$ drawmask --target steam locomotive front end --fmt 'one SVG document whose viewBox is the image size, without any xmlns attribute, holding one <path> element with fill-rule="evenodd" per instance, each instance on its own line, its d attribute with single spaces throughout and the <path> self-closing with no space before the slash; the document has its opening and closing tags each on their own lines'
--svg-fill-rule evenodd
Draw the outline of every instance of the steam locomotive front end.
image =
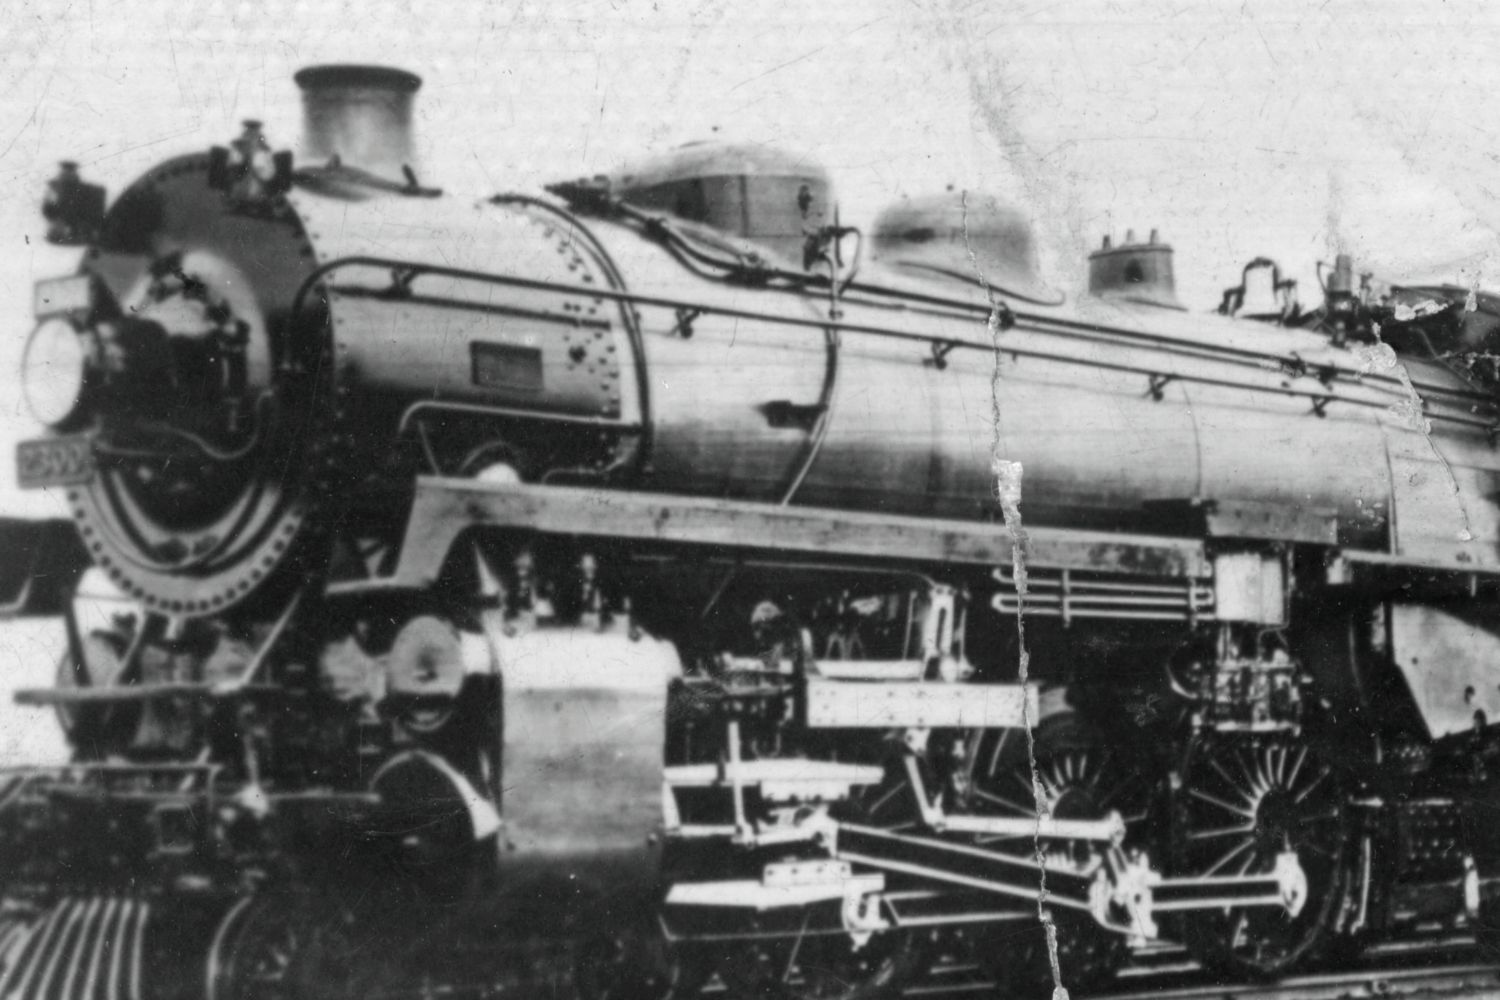
<svg viewBox="0 0 1500 1000">
<path fill-rule="evenodd" d="M 539 202 L 463 204 L 419 183 L 411 161 L 410 106 L 418 78 L 379 67 L 329 66 L 301 72 L 307 126 L 297 170 L 289 153 L 275 152 L 255 121 L 230 146 L 164 163 L 125 190 L 93 225 L 79 222 L 76 235 L 92 237 L 79 274 L 37 286 L 36 321 L 25 355 L 23 386 L 27 406 L 50 433 L 19 451 L 22 486 L 63 489 L 91 555 L 125 593 L 160 613 L 201 617 L 234 607 L 253 594 L 273 600 L 330 549 L 332 521 L 353 518 L 353 536 L 390 535 L 416 473 L 538 477 L 561 470 L 598 471 L 626 462 L 640 433 L 639 376 L 617 302 L 587 292 L 618 288 L 618 279 L 568 220 Z"/>
<path fill-rule="evenodd" d="M 40 283 L 21 375 L 25 404 L 46 432 L 17 451 L 21 485 L 62 491 L 114 613 L 101 625 L 76 598 L 56 687 L 20 693 L 23 704 L 55 706 L 74 752 L 70 764 L 0 778 L 1 996 L 215 996 L 290 986 L 306 970 L 276 956 L 316 954 L 317 976 L 362 981 L 325 964 L 334 929 L 362 895 L 454 901 L 496 861 L 502 724 L 516 744 L 509 766 L 550 788 L 589 729 L 583 724 L 556 734 L 567 746 L 523 738 L 559 684 L 546 676 L 515 682 L 503 721 L 497 690 L 505 636 L 420 595 L 356 612 L 328 590 L 378 570 L 400 541 L 417 474 L 509 479 L 595 474 L 630 461 L 641 435 L 637 363 L 607 260 L 557 210 L 537 201 L 459 202 L 417 178 L 409 125 L 418 77 L 379 67 L 325 66 L 301 72 L 306 133 L 295 161 L 250 121 L 232 144 L 159 164 L 109 203 L 71 168 L 53 184 L 47 207 L 53 240 L 86 247 L 77 274 Z M 675 658 L 670 645 L 621 637 L 640 664 L 558 698 L 630 703 L 628 732 L 594 733 L 612 776 L 575 775 L 638 813 L 658 811 L 662 707 Z M 610 839 L 583 820 L 568 852 L 540 841 L 566 815 L 518 797 L 510 810 L 527 835 L 511 832 L 512 869 L 582 874 L 600 857 L 621 878 L 637 878 L 651 859 L 643 828 Z M 619 762 L 627 749 L 645 770 L 643 780 L 623 780 Z M 385 963 L 364 962 L 362 976 L 402 965 L 406 940 Z M 545 652 L 556 659 L 570 639 L 562 635 Z"/>
<path fill-rule="evenodd" d="M 35 325 L 25 349 L 21 382 L 25 404 L 47 433 L 17 449 L 19 484 L 61 492 L 96 570 L 85 575 L 90 589 L 109 592 L 115 613 L 100 623 L 78 609 L 98 602 L 79 592 L 56 688 L 19 697 L 56 707 L 74 752 L 67 767 L 24 770 L 6 790 L 0 833 L 8 939 L 0 996 L 195 996 L 213 989 L 209 955 L 230 955 L 246 926 L 245 883 L 275 868 L 275 851 L 263 837 L 264 788 L 213 750 L 211 733 L 229 717 L 209 689 L 249 684 L 244 641 L 258 627 L 253 609 L 231 639 L 216 614 L 286 595 L 281 587 L 316 549 L 315 520 L 333 468 L 326 435 L 335 424 L 325 317 L 320 301 L 298 313 L 297 294 L 318 264 L 307 231 L 288 202 L 290 160 L 271 152 L 257 124 L 249 123 L 233 145 L 161 163 L 121 192 L 105 212 L 102 196 L 80 211 L 78 198 L 52 198 L 53 237 L 86 246 L 77 274 L 40 283 L 35 289 Z"/>
</svg>

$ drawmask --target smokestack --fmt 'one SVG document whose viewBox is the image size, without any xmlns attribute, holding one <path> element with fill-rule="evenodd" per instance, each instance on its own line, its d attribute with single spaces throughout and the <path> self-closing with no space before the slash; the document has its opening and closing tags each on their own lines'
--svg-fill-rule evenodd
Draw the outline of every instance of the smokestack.
<svg viewBox="0 0 1500 1000">
<path fill-rule="evenodd" d="M 368 65 L 326 65 L 303 68 L 293 78 L 302 91 L 304 119 L 301 160 L 310 163 L 326 162 L 336 156 L 343 165 L 355 167 L 390 180 L 402 180 L 404 166 L 415 166 L 412 129 L 412 100 L 422 81 L 414 74 L 394 68 Z"/>
</svg>

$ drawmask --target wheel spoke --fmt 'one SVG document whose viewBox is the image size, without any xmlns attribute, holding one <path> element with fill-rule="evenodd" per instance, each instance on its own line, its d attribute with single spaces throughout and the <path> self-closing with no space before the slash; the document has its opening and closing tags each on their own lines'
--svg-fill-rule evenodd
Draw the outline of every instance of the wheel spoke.
<svg viewBox="0 0 1500 1000">
<path fill-rule="evenodd" d="M 1010 737 L 1012 730 L 1003 729 L 994 743 L 986 775 L 992 778 L 996 775 L 1002 753 Z"/>
<path fill-rule="evenodd" d="M 1202 840 L 1222 838 L 1228 836 L 1247 834 L 1254 831 L 1254 823 L 1240 826 L 1220 828 L 1190 832 L 1187 838 L 1191 840 Z"/>
<path fill-rule="evenodd" d="M 781 977 L 779 981 L 783 983 L 790 982 L 797 958 L 802 946 L 813 911 L 809 908 L 803 920 L 801 928 L 793 943 L 792 949 L 783 966 Z"/>
<path fill-rule="evenodd" d="M 1254 820 L 1254 814 L 1243 807 L 1236 806 L 1216 797 L 1207 794 L 1191 787 L 1188 792 L 1192 797 L 1219 807 L 1227 811 L 1250 820 Z"/>
<path fill-rule="evenodd" d="M 1308 747 L 1302 746 L 1298 748 L 1298 756 L 1291 773 L 1287 778 L 1283 787 L 1290 788 L 1295 787 L 1298 776 L 1305 761 L 1308 754 Z"/>
<path fill-rule="evenodd" d="M 1006 808 L 1023 816 L 1036 816 L 1035 806 L 1024 806 L 995 793 L 976 788 L 973 793 L 976 797 Z"/>
<path fill-rule="evenodd" d="M 1244 790 L 1241 786 L 1240 782 L 1229 774 L 1218 760 L 1209 760 L 1209 766 L 1223 778 L 1228 788 L 1241 794 L 1245 794 Z"/>
<path fill-rule="evenodd" d="M 1332 848 L 1326 845 L 1321 845 L 1315 842 L 1306 842 L 1298 845 L 1297 849 L 1298 853 L 1306 852 L 1332 860 L 1336 855 L 1336 851 Z"/>
<path fill-rule="evenodd" d="M 1240 844 L 1224 854 L 1209 868 L 1204 872 L 1204 876 L 1212 876 L 1221 870 L 1223 866 L 1244 851 L 1253 847 L 1253 840 L 1247 836 Z"/>
<path fill-rule="evenodd" d="M 1336 805 L 1320 812 L 1304 814 L 1298 817 L 1296 825 L 1301 827 L 1336 821 L 1340 818 L 1340 812 Z"/>
<path fill-rule="evenodd" d="M 1255 796 L 1261 796 L 1271 786 L 1266 772 L 1264 755 L 1256 751 L 1251 758 L 1253 772 L 1252 779 L 1252 791 Z"/>
<path fill-rule="evenodd" d="M 1099 763 L 1088 776 L 1085 786 L 1089 791 L 1097 791 L 1101 779 L 1107 771 L 1112 759 L 1110 755 L 1106 754 L 1101 759 Z M 1113 795 L 1118 789 L 1118 785 L 1108 794 Z"/>
<path fill-rule="evenodd" d="M 908 789 L 909 785 L 903 781 L 897 784 L 879 798 L 868 808 L 868 812 L 872 815 L 876 815 L 898 794 Z"/>
<path fill-rule="evenodd" d="M 1294 796 L 1294 802 L 1299 804 L 1305 800 L 1331 772 L 1331 768 L 1325 767 L 1321 768 L 1315 778 L 1300 792 Z"/>
<path fill-rule="evenodd" d="M 1248 801 L 1251 801 L 1255 784 L 1251 766 L 1246 757 L 1243 749 L 1238 749 L 1234 752 L 1233 759 L 1237 769 L 1242 776 L 1242 782 L 1235 783 L 1235 787 L 1243 791 Z"/>
</svg>

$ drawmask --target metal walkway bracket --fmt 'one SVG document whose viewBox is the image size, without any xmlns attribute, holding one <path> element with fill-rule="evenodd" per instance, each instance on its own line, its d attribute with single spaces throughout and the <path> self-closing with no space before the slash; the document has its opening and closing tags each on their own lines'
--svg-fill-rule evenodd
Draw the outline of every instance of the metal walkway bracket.
<svg viewBox="0 0 1500 1000">
<path fill-rule="evenodd" d="M 436 579 L 458 535 L 474 526 L 530 530 L 559 535 L 627 540 L 670 547 L 715 547 L 741 553 L 766 552 L 812 554 L 822 557 L 985 566 L 1011 565 L 1015 543 L 1005 524 L 917 517 L 616 490 L 480 482 L 470 479 L 420 477 L 396 569 L 386 577 L 330 585 L 330 592 L 426 587 Z M 1029 527 L 1022 544 L 1028 567 L 1095 571 L 1139 577 L 1203 579 L 1212 572 L 1201 542 L 1188 538 Z"/>
</svg>

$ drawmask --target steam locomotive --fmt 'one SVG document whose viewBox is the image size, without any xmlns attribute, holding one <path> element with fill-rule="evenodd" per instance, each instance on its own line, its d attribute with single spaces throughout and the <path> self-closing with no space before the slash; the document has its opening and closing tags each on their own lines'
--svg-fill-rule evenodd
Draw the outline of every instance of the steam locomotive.
<svg viewBox="0 0 1500 1000">
<path fill-rule="evenodd" d="M 1500 664 L 1500 456 L 1488 313 L 1460 290 L 1364 288 L 1341 259 L 1316 310 L 1250 308 L 1253 268 L 1223 317 L 1188 315 L 1174 299 L 1170 247 L 1131 239 L 1092 255 L 1090 293 L 1071 304 L 1040 281 L 1027 219 L 993 199 L 954 191 L 892 206 L 867 233 L 840 224 L 828 175 L 807 161 L 763 147 L 695 144 L 613 174 L 475 202 L 428 187 L 410 164 L 414 75 L 372 66 L 304 69 L 305 135 L 300 155 L 275 151 L 257 122 L 229 145 L 163 162 L 114 198 L 65 169 L 44 205 L 54 240 L 86 247 L 78 273 L 38 284 L 21 386 L 46 435 L 17 449 L 21 483 L 63 491 L 92 564 L 68 610 L 69 647 L 54 686 L 18 698 L 57 711 L 74 753 L 66 766 L 15 769 L 0 787 L 0 997 L 560 996 L 669 998 L 718 984 L 731 995 L 863 999 L 892 995 L 943 955 L 971 955 L 1013 994 L 1104 987 L 1136 944 L 1170 938 L 1227 974 L 1270 978 L 1418 926 L 1460 927 L 1493 948 Z"/>
</svg>

